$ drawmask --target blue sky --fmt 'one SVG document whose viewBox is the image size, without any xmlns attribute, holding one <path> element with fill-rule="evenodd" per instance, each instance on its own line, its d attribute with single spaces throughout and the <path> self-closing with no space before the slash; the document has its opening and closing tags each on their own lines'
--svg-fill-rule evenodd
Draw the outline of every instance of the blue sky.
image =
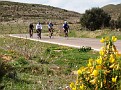
<svg viewBox="0 0 121 90">
<path fill-rule="evenodd" d="M 121 2 L 121 0 L 6 0 L 9 1 L 13 1 L 17 2 L 30 3 L 41 4 L 48 5 L 61 8 L 69 10 L 74 11 L 81 13 L 84 13 L 86 9 L 91 9 L 93 7 L 100 7 L 104 6 L 108 4 L 120 4 Z"/>
</svg>

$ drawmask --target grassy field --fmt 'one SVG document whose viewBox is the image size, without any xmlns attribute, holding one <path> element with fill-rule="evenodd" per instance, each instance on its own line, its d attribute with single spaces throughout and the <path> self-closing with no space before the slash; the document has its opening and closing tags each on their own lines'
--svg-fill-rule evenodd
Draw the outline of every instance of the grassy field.
<svg viewBox="0 0 121 90">
<path fill-rule="evenodd" d="M 62 46 L 54 45 L 43 43 L 30 41 L 28 40 L 12 38 L 7 36 L 1 36 L 0 39 L 0 54 L 1 70 L 0 72 L 4 72 L 3 71 L 5 72 L 0 74 L 2 74 L 0 87 L 4 87 L 4 90 L 23 90 L 21 89 L 28 90 L 62 90 L 72 81 L 76 78 L 76 74 L 75 76 L 72 72 L 76 70 L 81 66 L 84 66 L 89 58 L 95 58 L 98 56 L 98 52 L 91 51 L 85 52 L 81 51 L 78 49 L 70 48 Z M 4 66 L 6 67 L 1 67 Z"/>
</svg>

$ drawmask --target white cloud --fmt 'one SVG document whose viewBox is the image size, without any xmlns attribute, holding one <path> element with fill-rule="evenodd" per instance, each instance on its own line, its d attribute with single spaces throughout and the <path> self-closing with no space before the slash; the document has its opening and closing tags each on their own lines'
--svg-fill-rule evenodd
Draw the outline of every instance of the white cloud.
<svg viewBox="0 0 121 90">
<path fill-rule="evenodd" d="M 69 10 L 77 11 L 78 12 L 83 13 L 86 12 L 84 11 L 93 7 L 101 7 L 108 4 L 116 4 L 121 2 L 120 0 L 48 0 L 48 3 L 47 4 L 49 5 L 58 7 L 63 8 Z"/>
<path fill-rule="evenodd" d="M 19 2 L 32 3 L 42 4 L 46 5 L 50 5 L 55 7 L 59 7 L 65 9 L 75 11 L 82 13 L 84 13 L 84 11 L 93 7 L 100 7 L 104 6 L 108 4 L 117 4 L 121 3 L 121 0 L 12 0 L 13 1 Z M 9 1 L 11 1 L 9 0 L 7 0 Z"/>
</svg>

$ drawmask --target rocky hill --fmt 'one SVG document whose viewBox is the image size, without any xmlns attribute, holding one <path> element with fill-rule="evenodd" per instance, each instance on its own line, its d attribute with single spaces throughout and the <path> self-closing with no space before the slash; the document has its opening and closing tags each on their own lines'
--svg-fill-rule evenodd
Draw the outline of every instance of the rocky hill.
<svg viewBox="0 0 121 90">
<path fill-rule="evenodd" d="M 38 21 L 39 20 L 43 22 L 44 23 L 50 20 L 54 20 L 56 23 L 60 23 L 64 21 L 62 20 L 69 20 L 67 21 L 71 23 L 75 23 L 79 22 L 79 21 L 81 14 L 73 11 L 69 11 L 64 9 L 62 9 L 55 7 L 49 6 L 38 4 L 28 4 L 15 2 L 1 1 L 0 2 L 0 21 L 8 21 L 23 20 L 29 21 L 30 20 Z"/>
<path fill-rule="evenodd" d="M 78 23 L 82 14 L 72 11 L 70 11 L 63 9 L 51 6 L 49 6 L 38 4 L 30 4 L 14 2 L 4 1 L 0 1 L 0 22 L 11 21 L 23 21 L 23 20 L 28 22 L 29 21 L 33 21 L 37 22 L 38 20 L 42 22 L 43 23 L 45 23 L 51 20 L 58 24 L 58 23 L 62 23 L 64 20 L 68 20 L 69 23 Z M 121 4 L 113 5 L 114 4 L 111 4 L 107 5 L 101 8 L 105 11 L 111 15 L 112 19 L 117 19 L 118 17 L 121 13 Z"/>
<path fill-rule="evenodd" d="M 117 19 L 118 17 L 121 13 L 121 4 L 113 5 L 114 4 L 110 4 L 108 5 L 107 5 L 103 7 L 102 8 L 102 9 L 111 15 L 112 19 Z"/>
</svg>

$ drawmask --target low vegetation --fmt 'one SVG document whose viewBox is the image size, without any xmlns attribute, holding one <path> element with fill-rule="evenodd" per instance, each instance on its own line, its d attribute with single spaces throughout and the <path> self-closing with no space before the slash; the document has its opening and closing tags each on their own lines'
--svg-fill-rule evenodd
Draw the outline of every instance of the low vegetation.
<svg viewBox="0 0 121 90">
<path fill-rule="evenodd" d="M 107 37 L 103 38 L 102 38 L 101 42 L 105 44 L 104 45 L 101 49 L 99 53 L 100 53 L 100 56 L 96 59 L 94 59 L 90 58 L 88 64 L 84 67 L 85 66 L 80 67 L 78 71 L 77 70 L 78 75 L 75 84 L 73 81 L 70 85 L 71 89 L 74 90 L 119 90 L 121 86 L 120 87 L 121 83 L 121 60 L 120 62 L 121 58 L 121 55 L 116 48 L 116 45 L 115 47 L 114 42 L 116 42 L 117 38 L 114 36 L 112 36 L 112 38 Z"/>
<path fill-rule="evenodd" d="M 44 90 L 63 90 L 72 80 L 76 78 L 74 74 L 74 71 L 78 69 L 79 67 L 83 65 L 84 66 L 86 65 L 87 61 L 90 57 L 95 56 L 92 58 L 96 58 L 97 55 L 98 57 L 98 53 L 94 51 L 88 49 L 88 51 L 82 51 L 79 49 L 70 48 L 62 46 L 48 44 L 21 39 L 18 39 L 5 36 L 1 36 L 0 41 L 0 66 L 0 74 L 2 74 L 0 79 L 0 88 L 2 88 L 5 90 L 11 90 L 15 89 L 20 90 L 24 89 L 27 90 L 34 90 L 32 89 L 39 90 L 37 89 Z"/>
</svg>

